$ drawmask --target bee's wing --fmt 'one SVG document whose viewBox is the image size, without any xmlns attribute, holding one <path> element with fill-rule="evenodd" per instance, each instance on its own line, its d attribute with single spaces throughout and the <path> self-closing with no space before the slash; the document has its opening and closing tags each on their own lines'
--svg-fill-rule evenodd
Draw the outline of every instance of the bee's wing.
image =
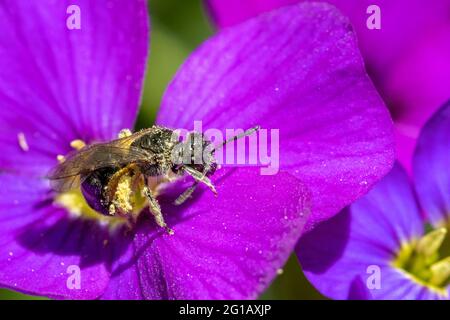
<svg viewBox="0 0 450 320">
<path fill-rule="evenodd" d="M 77 188 L 81 185 L 82 181 L 81 180 L 81 176 L 79 175 L 75 175 L 75 176 L 64 178 L 60 178 L 50 179 L 50 185 L 52 189 L 58 192 L 64 192 L 76 189 Z"/>
<path fill-rule="evenodd" d="M 122 146 L 116 141 L 108 143 L 93 144 L 73 153 L 69 154 L 64 162 L 60 164 L 49 173 L 48 178 L 50 179 L 52 188 L 56 191 L 61 192 L 67 191 L 78 187 L 82 181 L 80 175 L 85 175 L 100 168 L 122 166 L 129 163 L 140 162 L 152 162 L 152 154 L 142 149 L 136 148 L 129 146 Z"/>
<path fill-rule="evenodd" d="M 130 146 L 134 141 L 143 136 L 150 133 L 155 130 L 155 127 L 150 127 L 152 128 L 143 129 L 129 136 L 115 140 L 109 143 L 119 147 L 123 147 L 125 148 Z"/>
</svg>

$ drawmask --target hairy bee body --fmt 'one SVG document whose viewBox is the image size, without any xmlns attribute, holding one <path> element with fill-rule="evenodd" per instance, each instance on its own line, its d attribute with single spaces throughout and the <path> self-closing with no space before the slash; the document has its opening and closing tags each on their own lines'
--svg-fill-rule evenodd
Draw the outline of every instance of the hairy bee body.
<svg viewBox="0 0 450 320">
<path fill-rule="evenodd" d="M 215 193 L 215 189 L 208 177 L 216 171 L 216 165 L 214 156 L 215 148 L 201 133 L 191 132 L 186 141 L 182 142 L 174 130 L 160 126 L 154 126 L 149 128 L 110 142 L 89 145 L 67 156 L 65 160 L 50 172 L 49 177 L 53 189 L 58 192 L 65 192 L 73 189 L 80 188 L 82 193 L 90 207 L 99 213 L 105 215 L 116 215 L 127 216 L 133 209 L 132 194 L 142 193 L 147 200 L 149 208 L 159 226 L 166 228 L 168 232 L 173 232 L 165 224 L 156 196 L 148 185 L 148 178 L 153 177 L 165 179 L 174 176 L 188 174 L 195 179 L 194 184 L 175 200 L 175 204 L 179 205 L 189 198 L 198 183 L 203 183 Z M 201 159 L 194 159 L 195 148 L 200 148 Z M 258 127 L 247 131 L 245 135 L 252 134 Z"/>
</svg>

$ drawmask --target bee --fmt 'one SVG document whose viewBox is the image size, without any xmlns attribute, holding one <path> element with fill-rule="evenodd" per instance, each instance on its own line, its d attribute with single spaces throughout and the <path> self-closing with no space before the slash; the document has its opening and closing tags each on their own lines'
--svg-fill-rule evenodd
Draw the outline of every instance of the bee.
<svg viewBox="0 0 450 320">
<path fill-rule="evenodd" d="M 166 224 L 155 194 L 149 186 L 150 178 L 156 178 L 162 181 L 171 181 L 175 178 L 187 175 L 192 176 L 195 182 L 173 201 L 175 205 L 181 205 L 191 196 L 200 182 L 205 185 L 216 195 L 216 190 L 209 177 L 217 170 L 217 164 L 214 156 L 214 152 L 228 143 L 252 134 L 259 130 L 259 126 L 250 129 L 215 146 L 201 133 L 193 131 L 189 133 L 186 141 L 182 141 L 176 131 L 162 126 L 154 126 L 109 142 L 91 144 L 71 153 L 57 166 L 48 175 L 52 188 L 57 192 L 61 193 L 80 188 L 85 199 L 89 206 L 100 214 L 111 216 L 120 216 L 130 218 L 132 207 L 129 200 L 130 193 L 141 193 L 147 201 L 150 210 L 158 226 L 163 228 L 170 234 L 174 233 Z M 200 149 L 200 159 L 194 155 L 198 154 Z"/>
</svg>

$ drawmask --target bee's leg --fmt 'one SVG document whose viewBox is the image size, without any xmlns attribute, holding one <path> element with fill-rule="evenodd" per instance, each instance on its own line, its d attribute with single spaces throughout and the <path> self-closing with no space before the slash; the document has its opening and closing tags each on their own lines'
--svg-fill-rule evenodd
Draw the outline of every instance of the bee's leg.
<svg viewBox="0 0 450 320">
<path fill-rule="evenodd" d="M 182 168 L 184 169 L 183 170 L 190 175 L 197 181 L 202 183 L 209 187 L 212 192 L 216 195 L 217 195 L 217 192 L 214 185 L 213 185 L 211 181 L 205 174 L 205 173 L 200 172 L 190 167 L 186 166 Z M 194 186 L 195 185 L 191 186 L 194 187 Z"/>
<path fill-rule="evenodd" d="M 118 170 L 110 179 L 108 183 L 108 187 L 107 198 L 108 202 L 112 202 L 116 194 L 117 188 L 120 181 L 125 175 L 129 174 L 134 170 L 138 167 L 137 166 L 133 164 L 130 165 Z"/>
<path fill-rule="evenodd" d="M 192 185 L 192 186 L 187 189 L 179 196 L 177 198 L 174 202 L 175 205 L 180 205 L 186 201 L 192 194 L 195 190 L 198 184 L 198 181 L 195 181 Z"/>
<path fill-rule="evenodd" d="M 156 222 L 158 226 L 164 228 L 169 235 L 173 235 L 174 231 L 168 227 L 166 223 L 162 214 L 161 209 L 158 202 L 151 192 L 149 188 L 146 186 L 144 186 L 144 194 L 147 198 L 149 203 L 149 208 L 154 217 Z"/>
</svg>

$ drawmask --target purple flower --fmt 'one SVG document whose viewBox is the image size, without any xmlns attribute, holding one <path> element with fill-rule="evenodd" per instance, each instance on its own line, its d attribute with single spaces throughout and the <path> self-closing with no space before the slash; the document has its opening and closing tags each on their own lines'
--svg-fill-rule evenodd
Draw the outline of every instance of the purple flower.
<svg viewBox="0 0 450 320">
<path fill-rule="evenodd" d="M 197 49 L 181 68 L 165 94 L 157 123 L 172 128 L 192 129 L 194 120 L 202 120 L 204 129 L 249 128 L 258 124 L 265 128 L 280 129 L 280 172 L 275 175 L 260 175 L 259 168 L 223 168 L 211 177 L 219 194 L 217 198 L 201 189 L 180 208 L 171 204 L 182 189 L 182 183 L 174 184 L 158 197 L 165 218 L 176 234 L 165 234 L 144 211 L 132 231 L 112 227 L 115 220 L 98 214 L 88 207 L 79 193 L 53 194 L 44 175 L 57 164 L 56 157 L 70 151 L 71 140 L 80 139 L 89 143 L 113 139 L 122 128 L 131 128 L 137 110 L 148 47 L 148 26 L 147 9 L 144 1 L 134 1 L 123 6 L 119 0 L 107 2 L 77 0 L 82 13 L 81 30 L 68 30 L 65 26 L 67 1 L 6 1 L 0 7 L 0 119 L 2 155 L 0 159 L 0 285 L 20 291 L 59 298 L 149 299 L 254 298 L 265 289 L 287 259 L 303 229 L 311 202 L 312 210 L 309 228 L 331 216 L 363 194 L 390 169 L 393 159 L 391 119 L 367 76 L 349 23 L 328 5 L 310 4 L 286 8 L 220 33 Z M 67 272 L 78 268 L 81 276 L 80 289 L 69 286 Z"/>
<path fill-rule="evenodd" d="M 450 97 L 450 25 L 450 1 L 446 0 L 429 1 L 425 0 L 327 0 L 325 1 L 336 6 L 344 15 L 348 16 L 354 27 L 358 37 L 359 46 L 366 63 L 368 71 L 377 88 L 391 110 L 395 122 L 398 139 L 398 156 L 403 165 L 410 171 L 412 155 L 420 129 L 431 115 Z M 217 25 L 221 28 L 231 26 L 262 13 L 284 6 L 307 0 L 207 0 L 206 2 Z M 366 11 L 372 5 L 377 5 L 380 9 L 381 30 L 372 30 L 367 27 L 367 20 L 373 14 L 373 10 Z"/>
<path fill-rule="evenodd" d="M 420 134 L 419 141 L 414 157 L 414 191 L 404 170 L 397 164 L 391 172 L 365 196 L 334 217 L 303 237 L 298 243 L 297 254 L 308 279 L 326 296 L 337 299 L 354 298 L 349 292 L 354 288 L 353 279 L 358 276 L 368 288 L 371 296 L 375 299 L 448 299 L 450 291 L 450 277 L 449 236 L 447 232 L 450 225 L 450 178 L 449 174 L 450 160 L 450 101 L 440 109 L 427 123 Z"/>
</svg>

